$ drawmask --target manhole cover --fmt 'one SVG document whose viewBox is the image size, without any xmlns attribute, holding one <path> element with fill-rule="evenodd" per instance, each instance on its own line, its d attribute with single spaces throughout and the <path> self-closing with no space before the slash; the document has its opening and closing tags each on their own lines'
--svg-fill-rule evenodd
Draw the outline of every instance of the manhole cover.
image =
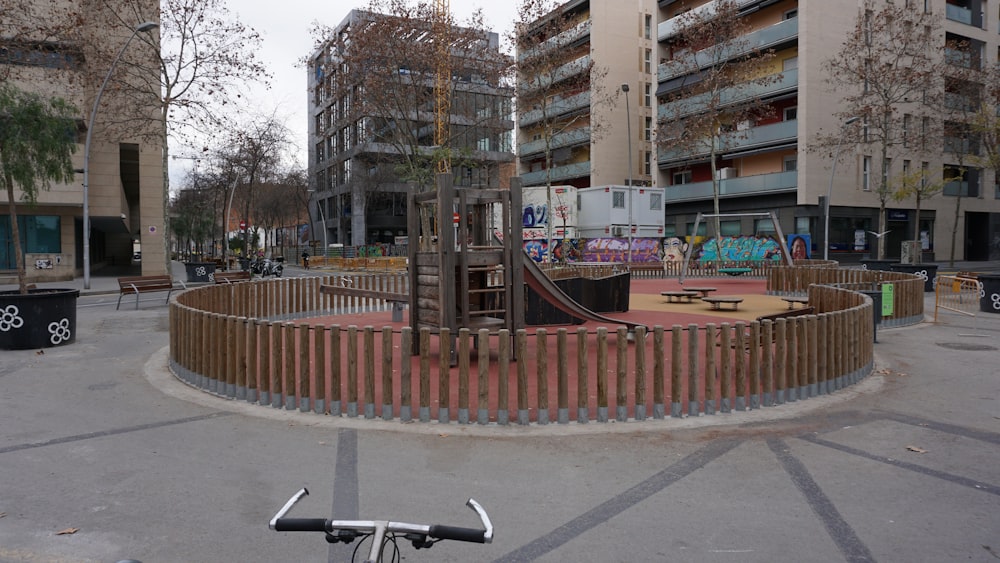
<svg viewBox="0 0 1000 563">
<path fill-rule="evenodd" d="M 993 351 L 998 349 L 996 347 L 982 344 L 962 343 L 937 343 L 938 346 L 953 350 L 966 351 Z"/>
</svg>

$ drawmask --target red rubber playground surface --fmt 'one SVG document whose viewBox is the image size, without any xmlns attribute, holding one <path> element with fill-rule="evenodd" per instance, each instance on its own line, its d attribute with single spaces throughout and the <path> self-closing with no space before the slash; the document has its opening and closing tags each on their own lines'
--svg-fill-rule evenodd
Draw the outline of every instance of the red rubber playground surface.
<svg viewBox="0 0 1000 563">
<path fill-rule="evenodd" d="M 608 317 L 646 325 L 650 332 L 646 339 L 646 395 L 647 413 L 652 413 L 653 326 L 664 326 L 666 346 L 669 354 L 671 326 L 682 326 L 748 322 L 759 316 L 787 310 L 788 304 L 778 297 L 766 296 L 764 280 L 734 277 L 705 279 L 686 279 L 686 287 L 713 287 L 712 296 L 741 297 L 738 310 L 712 310 L 708 304 L 695 299 L 690 303 L 667 303 L 659 292 L 684 289 L 676 279 L 631 280 L 630 311 L 623 313 L 604 313 Z M 561 328 L 567 331 L 565 355 L 570 417 L 576 419 L 578 389 L 577 332 L 582 326 L 587 332 L 587 402 L 591 420 L 597 417 L 597 331 L 600 326 L 608 330 L 607 368 L 609 405 L 617 405 L 616 397 L 625 398 L 628 405 L 634 404 L 635 365 L 627 366 L 627 389 L 617 390 L 616 327 L 604 322 L 589 321 L 579 325 L 525 327 L 528 335 L 526 361 L 513 363 L 509 366 L 509 411 L 513 420 L 518 410 L 517 372 L 526 369 L 530 420 L 537 420 L 539 378 L 547 379 L 549 420 L 555 420 L 557 407 L 557 333 Z M 407 322 L 391 322 L 391 311 L 316 317 L 299 321 L 310 326 L 339 327 L 341 331 L 340 397 L 343 406 L 354 396 L 363 415 L 365 403 L 375 405 L 375 417 L 383 417 L 383 387 L 382 332 L 385 326 L 392 329 L 393 418 L 399 417 L 400 362 L 409 361 L 412 380 L 413 416 L 418 414 L 420 358 L 400 350 L 400 332 Z M 450 419 L 456 419 L 458 408 L 468 408 L 474 421 L 479 405 L 479 381 L 478 352 L 470 345 L 468 376 L 468 404 L 460 404 L 459 381 L 460 364 L 442 370 L 437 337 L 431 336 L 430 378 L 430 419 L 438 420 L 438 406 L 448 406 Z M 495 421 L 498 407 L 499 367 L 497 360 L 497 335 L 491 337 L 488 373 L 488 402 L 491 421 Z M 348 336 L 345 328 L 357 326 L 358 374 L 355 394 L 350 391 L 347 360 Z M 331 404 L 333 366 L 328 365 L 314 371 L 315 396 L 324 395 L 327 405 Z M 374 330 L 374 353 L 365 358 L 363 336 L 366 326 Z M 369 371 L 375 374 L 374 396 L 366 397 L 364 374 Z M 443 380 L 450 391 L 447 405 L 441 405 L 438 392 Z M 670 402 L 670 359 L 665 357 L 666 376 L 666 403 Z M 689 398 L 686 375 L 682 379 L 681 396 L 686 403 Z M 704 333 L 701 333 L 699 354 L 704 357 Z M 625 358 L 634 358 L 634 342 Z M 704 388 L 697 391 L 699 401 L 704 400 Z M 538 330 L 543 328 L 547 338 L 539 338 Z M 684 355 L 688 352 L 685 330 Z M 629 406 L 629 418 L 635 414 Z"/>
</svg>

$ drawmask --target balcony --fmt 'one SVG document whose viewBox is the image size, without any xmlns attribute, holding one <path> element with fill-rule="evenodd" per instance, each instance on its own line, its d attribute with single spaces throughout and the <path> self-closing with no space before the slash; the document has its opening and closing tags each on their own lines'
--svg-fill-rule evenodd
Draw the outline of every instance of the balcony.
<svg viewBox="0 0 1000 563">
<path fill-rule="evenodd" d="M 546 40 L 540 44 L 518 55 L 518 60 L 521 61 L 528 59 L 552 49 L 563 49 L 573 46 L 590 35 L 592 26 L 590 18 L 563 32 Z"/>
<path fill-rule="evenodd" d="M 792 171 L 782 172 L 719 180 L 720 197 L 727 197 L 761 195 L 792 191 L 797 190 L 797 171 Z M 712 200 L 712 181 L 670 186 L 665 187 L 665 202 L 677 202 L 703 200 Z"/>
<path fill-rule="evenodd" d="M 796 91 L 798 85 L 797 74 L 797 69 L 791 69 L 775 75 L 771 75 L 772 81 L 765 85 L 746 84 L 723 90 L 720 95 L 721 106 L 733 105 L 751 100 L 755 98 L 765 99 Z M 670 121 L 701 113 L 704 109 L 711 96 L 709 92 L 660 104 L 658 110 L 658 119 Z M 662 93 L 657 91 L 658 97 Z"/>
<path fill-rule="evenodd" d="M 519 86 L 519 94 L 529 93 L 537 91 L 541 89 L 548 88 L 552 85 L 568 79 L 584 72 L 589 73 L 591 66 L 591 58 L 589 54 L 558 67 L 549 74 L 540 74 L 536 79 L 520 81 Z"/>
<path fill-rule="evenodd" d="M 585 177 L 589 178 L 591 163 L 589 161 L 562 166 L 558 166 L 551 169 L 551 182 L 562 182 L 571 179 Z M 544 170 L 521 174 L 522 185 L 526 187 L 535 186 L 546 185 L 547 172 Z"/>
<path fill-rule="evenodd" d="M 766 49 L 775 48 L 785 43 L 792 41 L 798 37 L 798 18 L 792 18 L 748 34 L 738 47 L 725 52 L 719 53 L 725 47 L 711 47 L 698 52 L 695 56 L 695 63 L 698 69 L 707 68 L 720 58 L 729 59 L 747 54 L 754 49 Z M 693 65 L 682 65 L 674 61 L 669 61 L 658 66 L 658 82 L 662 83 L 682 75 L 694 72 Z"/>
<path fill-rule="evenodd" d="M 657 40 L 661 42 L 666 41 L 678 33 L 682 18 L 692 13 L 697 14 L 702 13 L 706 19 L 715 15 L 716 11 L 716 2 L 712 0 L 683 14 L 664 21 L 659 24 L 657 30 Z M 736 0 L 738 11 L 742 14 L 754 4 L 760 4 L 768 1 L 766 0 Z M 660 7 L 664 7 L 664 3 L 661 0 Z"/>
<path fill-rule="evenodd" d="M 580 145 L 589 143 L 591 134 L 591 127 L 582 127 L 554 135 L 550 141 L 550 150 Z M 520 158 L 525 158 L 537 154 L 543 153 L 545 149 L 545 139 L 537 140 L 519 144 L 518 151 Z"/>
<path fill-rule="evenodd" d="M 725 134 L 719 140 L 718 154 L 759 150 L 763 150 L 769 147 L 785 147 L 797 141 L 797 120 L 789 120 Z M 706 141 L 706 146 L 691 150 L 683 150 L 677 149 L 663 152 L 658 157 L 658 162 L 661 167 L 669 166 L 681 162 L 707 156 L 710 152 Z"/>
<path fill-rule="evenodd" d="M 951 4 L 946 4 L 946 19 L 968 25 L 972 25 L 972 11 L 968 8 L 958 6 Z"/>
<path fill-rule="evenodd" d="M 549 103 L 549 104 L 544 116 L 541 109 L 529 111 L 520 117 L 519 122 L 519 127 L 523 128 L 546 119 L 552 119 L 585 109 L 589 112 L 591 96 L 589 90 L 567 98 L 559 98 Z"/>
</svg>

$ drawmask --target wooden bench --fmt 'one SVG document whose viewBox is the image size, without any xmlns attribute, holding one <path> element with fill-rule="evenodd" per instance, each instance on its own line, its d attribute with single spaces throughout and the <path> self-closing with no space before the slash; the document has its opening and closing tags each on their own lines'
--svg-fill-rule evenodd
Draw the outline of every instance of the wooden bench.
<svg viewBox="0 0 1000 563">
<path fill-rule="evenodd" d="M 702 297 L 702 301 L 710 304 L 712 310 L 721 310 L 721 305 L 726 304 L 731 305 L 732 310 L 738 310 L 738 305 L 743 302 L 743 298 L 735 297 L 718 296 L 716 297 Z"/>
<path fill-rule="evenodd" d="M 682 291 L 667 291 L 661 292 L 661 296 L 667 297 L 667 303 L 681 303 L 683 302 L 692 303 L 694 298 L 699 296 L 698 292 L 680 290 Z M 686 299 L 686 301 L 681 301 L 682 299 Z"/>
<path fill-rule="evenodd" d="M 790 296 L 787 296 L 780 298 L 784 301 L 788 303 L 788 309 L 794 310 L 796 304 L 804 305 L 808 305 L 808 297 Z"/>
<path fill-rule="evenodd" d="M 733 268 L 720 268 L 716 271 L 732 276 L 741 275 L 752 272 L 752 268 L 741 268 L 735 267 Z"/>
<path fill-rule="evenodd" d="M 389 302 L 392 306 L 392 322 L 402 322 L 402 313 L 404 304 L 409 303 L 409 295 L 407 294 L 367 289 L 349 287 L 337 285 L 327 285 L 323 284 L 319 286 L 321 294 L 332 295 L 340 295 L 382 300 Z"/>
<path fill-rule="evenodd" d="M 248 271 L 222 272 L 214 272 L 214 282 L 217 284 L 231 284 L 236 282 L 247 281 L 251 280 L 251 273 Z"/>
<path fill-rule="evenodd" d="M 707 297 L 712 292 L 717 291 L 717 289 L 713 287 L 684 287 L 684 291 L 696 292 L 700 294 L 701 298 Z"/>
<path fill-rule="evenodd" d="M 166 302 L 169 303 L 170 294 L 174 288 L 174 282 L 171 276 L 167 275 L 150 275 L 146 276 L 137 276 L 121 277 L 117 279 L 119 285 L 120 293 L 116 307 L 119 310 L 122 297 L 127 294 L 135 294 L 136 298 L 136 303 L 135 308 L 138 309 L 139 295 L 142 293 L 165 291 L 167 292 Z M 185 283 L 180 281 L 182 288 L 186 289 Z"/>
</svg>

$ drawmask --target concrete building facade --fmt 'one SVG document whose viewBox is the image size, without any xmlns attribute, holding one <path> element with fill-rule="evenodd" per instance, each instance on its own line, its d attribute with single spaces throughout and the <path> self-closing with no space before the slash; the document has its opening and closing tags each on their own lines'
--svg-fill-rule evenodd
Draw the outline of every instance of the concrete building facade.
<svg viewBox="0 0 1000 563">
<path fill-rule="evenodd" d="M 142 120 L 150 127 L 141 135 L 124 134 L 113 124 L 122 122 L 122 109 L 131 106 L 118 97 L 114 84 L 124 76 L 120 72 L 113 74 L 96 113 L 89 164 L 90 265 L 93 272 L 109 265 L 130 265 L 134 247 L 142 247 L 142 274 L 166 273 L 162 151 L 162 128 L 156 125 L 157 106 L 144 107 Z M 0 36 L 0 75 L 20 88 L 64 98 L 79 110 L 79 146 L 73 158 L 76 169 L 83 171 L 86 127 L 99 87 L 107 75 L 112 60 L 93 53 L 118 52 L 136 30 L 108 25 L 116 16 L 102 12 L 103 8 L 79 10 L 77 2 L 58 1 L 31 4 L 32 13 L 0 13 L 5 35 Z M 52 186 L 51 190 L 40 192 L 37 206 L 19 205 L 19 227 L 29 281 L 67 280 L 83 275 L 83 193 L 81 172 L 74 183 Z M 131 73 L 144 68 L 154 74 L 146 82 L 159 85 L 158 68 L 150 63 L 152 50 L 158 46 L 158 29 L 151 29 L 132 41 L 122 60 L 143 63 L 129 66 Z M 7 283 L 16 279 L 14 252 L 7 208 L 7 193 L 0 193 L 0 280 Z M 151 0 L 142 3 L 147 21 L 159 22 L 159 3 Z M 63 28 L 65 37 L 46 35 L 48 27 L 73 17 L 74 24 Z M 155 104 L 156 96 L 150 96 L 150 103 Z M 22 196 L 15 188 L 15 199 Z"/>
<path fill-rule="evenodd" d="M 734 214 L 776 210 L 785 234 L 810 234 L 813 257 L 821 257 L 826 244 L 831 258 L 851 263 L 867 255 L 875 257 L 879 201 L 874 188 L 881 163 L 873 145 L 844 145 L 834 178 L 831 151 L 809 150 L 818 133 L 840 130 L 841 95 L 859 84 L 830 85 L 822 64 L 837 52 L 866 6 L 862 0 L 799 2 L 795 0 L 738 0 L 739 11 L 751 25 L 751 42 L 775 52 L 772 72 L 781 76 L 757 94 L 775 109 L 772 119 L 740 125 L 741 133 L 727 145 L 718 159 L 721 212 Z M 983 260 L 1000 258 L 1000 180 L 993 171 L 968 163 L 977 143 L 945 141 L 928 155 L 915 152 L 895 155 L 890 165 L 889 175 L 920 166 L 931 169 L 956 170 L 961 159 L 967 168 L 965 178 L 945 186 L 943 192 L 921 203 L 920 225 L 916 224 L 913 199 L 889 202 L 886 257 L 899 258 L 903 240 L 922 240 L 925 260 Z M 945 50 L 946 41 L 964 41 L 974 54 L 963 59 L 985 68 L 996 65 L 1000 40 L 1000 14 L 997 3 L 989 0 L 907 0 L 907 9 L 928 11 L 941 21 L 935 49 Z M 689 236 L 697 212 L 712 213 L 712 184 L 707 155 L 658 151 L 655 184 L 665 187 L 667 236 Z M 711 1 L 659 0 L 658 5 L 658 95 L 661 114 L 674 93 L 681 91 L 688 76 L 677 75 L 672 64 L 671 39 L 677 31 L 678 16 L 692 9 L 710 9 Z M 727 218 L 722 225 L 723 235 L 768 234 L 774 230 L 767 219 Z M 825 218 L 820 199 L 831 193 L 830 240 L 823 240 Z M 955 253 L 951 252 L 952 231 L 958 235 Z"/>
<path fill-rule="evenodd" d="M 524 186 L 569 185 L 580 187 L 629 184 L 630 172 L 633 185 L 652 185 L 655 180 L 655 155 L 653 147 L 653 132 L 655 128 L 656 30 L 658 12 L 655 0 L 573 0 L 563 4 L 522 33 L 539 35 L 538 39 L 524 42 L 531 47 L 516 54 L 520 61 L 532 57 L 553 57 L 552 71 L 538 81 L 521 75 L 518 81 L 518 170 Z M 524 68 L 538 67 L 529 63 Z"/>
<path fill-rule="evenodd" d="M 317 234 L 313 237 L 329 244 L 361 245 L 375 243 L 391 243 L 406 235 L 406 198 L 410 184 L 401 176 L 399 164 L 405 159 L 425 158 L 428 174 L 434 169 L 433 156 L 440 148 L 435 137 L 434 67 L 402 46 L 384 55 L 398 69 L 399 87 L 414 95 L 406 101 L 407 92 L 398 92 L 401 105 L 410 108 L 393 114 L 366 99 L 373 85 L 363 69 L 350 67 L 350 49 L 357 48 L 357 32 L 374 20 L 392 23 L 394 37 L 406 37 L 418 42 L 434 41 L 429 21 L 423 30 L 405 29 L 419 24 L 361 10 L 352 10 L 331 33 L 329 40 L 311 55 L 308 67 L 309 155 L 309 181 L 313 194 L 310 207 Z M 515 158 L 512 145 L 512 90 L 477 71 L 476 62 L 464 58 L 461 71 L 451 67 L 448 123 L 452 168 L 455 186 L 499 187 Z M 485 33 L 476 49 L 499 56 L 499 36 L 494 33 Z"/>
</svg>

